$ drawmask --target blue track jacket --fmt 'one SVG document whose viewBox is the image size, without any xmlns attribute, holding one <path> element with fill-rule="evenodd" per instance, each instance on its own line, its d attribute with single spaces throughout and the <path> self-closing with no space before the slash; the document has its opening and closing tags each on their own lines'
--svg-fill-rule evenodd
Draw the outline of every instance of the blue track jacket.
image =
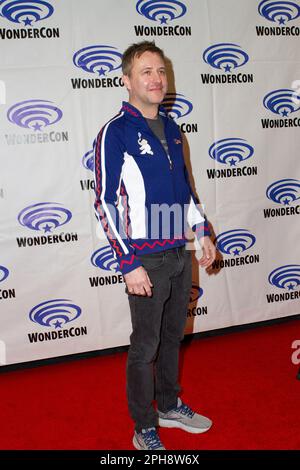
<svg viewBox="0 0 300 470">
<path fill-rule="evenodd" d="M 97 216 L 102 225 L 118 262 L 123 275 L 142 265 L 136 255 L 152 253 L 182 246 L 186 243 L 185 234 L 188 224 L 199 238 L 205 235 L 210 235 L 207 223 L 197 204 L 199 203 L 190 185 L 187 171 L 184 161 L 182 139 L 179 127 L 166 113 L 162 106 L 158 109 L 162 119 L 169 152 L 167 154 L 160 141 L 151 130 L 146 120 L 138 110 L 124 101 L 120 113 L 106 123 L 97 136 L 94 145 L 96 195 L 95 206 Z"/>
</svg>

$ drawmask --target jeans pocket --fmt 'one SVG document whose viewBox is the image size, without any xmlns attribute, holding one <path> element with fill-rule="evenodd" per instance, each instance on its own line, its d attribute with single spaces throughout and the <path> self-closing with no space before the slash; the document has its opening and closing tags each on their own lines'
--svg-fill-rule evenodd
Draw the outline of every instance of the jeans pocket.
<svg viewBox="0 0 300 470">
<path fill-rule="evenodd" d="M 146 270 L 147 271 L 152 271 L 160 268 L 164 265 L 165 259 L 165 254 L 164 252 L 161 252 L 157 253 L 143 255 L 139 255 L 138 258 L 139 259 Z"/>
</svg>

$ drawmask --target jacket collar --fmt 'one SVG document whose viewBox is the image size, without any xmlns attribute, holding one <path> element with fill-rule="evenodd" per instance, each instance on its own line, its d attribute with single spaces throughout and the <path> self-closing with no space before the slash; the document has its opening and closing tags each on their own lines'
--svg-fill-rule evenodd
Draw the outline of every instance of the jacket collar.
<svg viewBox="0 0 300 470">
<path fill-rule="evenodd" d="M 130 104 L 129 102 L 123 101 L 122 105 L 121 112 L 124 112 L 125 116 L 131 121 L 137 125 L 147 125 L 148 128 L 148 126 L 146 120 L 138 109 Z M 168 116 L 166 111 L 162 105 L 160 105 L 159 108 L 159 115 L 165 120 Z"/>
</svg>

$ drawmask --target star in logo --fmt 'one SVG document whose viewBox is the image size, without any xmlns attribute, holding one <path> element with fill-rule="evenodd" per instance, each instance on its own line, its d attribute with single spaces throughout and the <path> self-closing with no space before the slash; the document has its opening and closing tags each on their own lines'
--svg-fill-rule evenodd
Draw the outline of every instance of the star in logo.
<svg viewBox="0 0 300 470">
<path fill-rule="evenodd" d="M 283 112 L 282 110 L 282 116 L 286 117 L 288 114 L 288 110 L 284 110 Z"/>
<path fill-rule="evenodd" d="M 54 323 L 54 325 L 55 329 L 63 327 L 62 326 L 62 322 L 58 320 Z"/>
<path fill-rule="evenodd" d="M 160 23 L 163 24 L 167 24 L 167 17 L 163 16 L 160 18 Z"/>
<path fill-rule="evenodd" d="M 288 290 L 294 290 L 295 286 L 291 283 L 288 285 L 287 286 Z"/>
<path fill-rule="evenodd" d="M 26 19 L 24 21 L 24 25 L 27 26 L 29 25 L 30 27 L 32 25 L 32 21 L 34 20 L 30 20 L 27 16 Z"/>
<path fill-rule="evenodd" d="M 230 72 L 231 71 L 231 67 L 228 63 L 224 68 L 225 73 L 226 72 Z"/>
<path fill-rule="evenodd" d="M 105 75 L 106 72 L 104 68 L 102 66 L 98 71 L 99 76 Z"/>
<path fill-rule="evenodd" d="M 49 224 L 46 224 L 44 227 L 44 232 L 46 233 L 51 232 L 52 228 Z"/>
<path fill-rule="evenodd" d="M 280 25 L 284 25 L 286 20 L 282 17 L 280 17 L 278 21 Z"/>
<path fill-rule="evenodd" d="M 34 130 L 36 131 L 40 131 L 42 127 L 41 124 L 40 124 L 36 122 L 33 127 Z"/>
<path fill-rule="evenodd" d="M 230 166 L 236 166 L 236 160 L 233 158 L 232 157 L 230 161 L 229 159 L 229 162 Z"/>
<path fill-rule="evenodd" d="M 284 205 L 289 205 L 290 201 L 288 198 L 286 198 L 282 201 Z"/>
<path fill-rule="evenodd" d="M 238 256 L 240 254 L 240 250 L 236 248 L 233 252 L 234 256 Z"/>
</svg>

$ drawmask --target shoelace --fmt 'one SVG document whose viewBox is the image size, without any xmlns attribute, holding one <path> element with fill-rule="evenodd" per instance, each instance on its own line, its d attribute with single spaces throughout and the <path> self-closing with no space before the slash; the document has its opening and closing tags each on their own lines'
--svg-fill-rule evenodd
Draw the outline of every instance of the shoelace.
<svg viewBox="0 0 300 470">
<path fill-rule="evenodd" d="M 155 429 L 151 429 L 146 432 L 142 433 L 144 440 L 148 448 L 154 450 L 160 447 L 163 447 L 158 435 Z"/>
<path fill-rule="evenodd" d="M 192 418 L 194 415 L 195 414 L 189 406 L 183 403 L 175 410 L 177 411 L 183 415 Z"/>
</svg>

